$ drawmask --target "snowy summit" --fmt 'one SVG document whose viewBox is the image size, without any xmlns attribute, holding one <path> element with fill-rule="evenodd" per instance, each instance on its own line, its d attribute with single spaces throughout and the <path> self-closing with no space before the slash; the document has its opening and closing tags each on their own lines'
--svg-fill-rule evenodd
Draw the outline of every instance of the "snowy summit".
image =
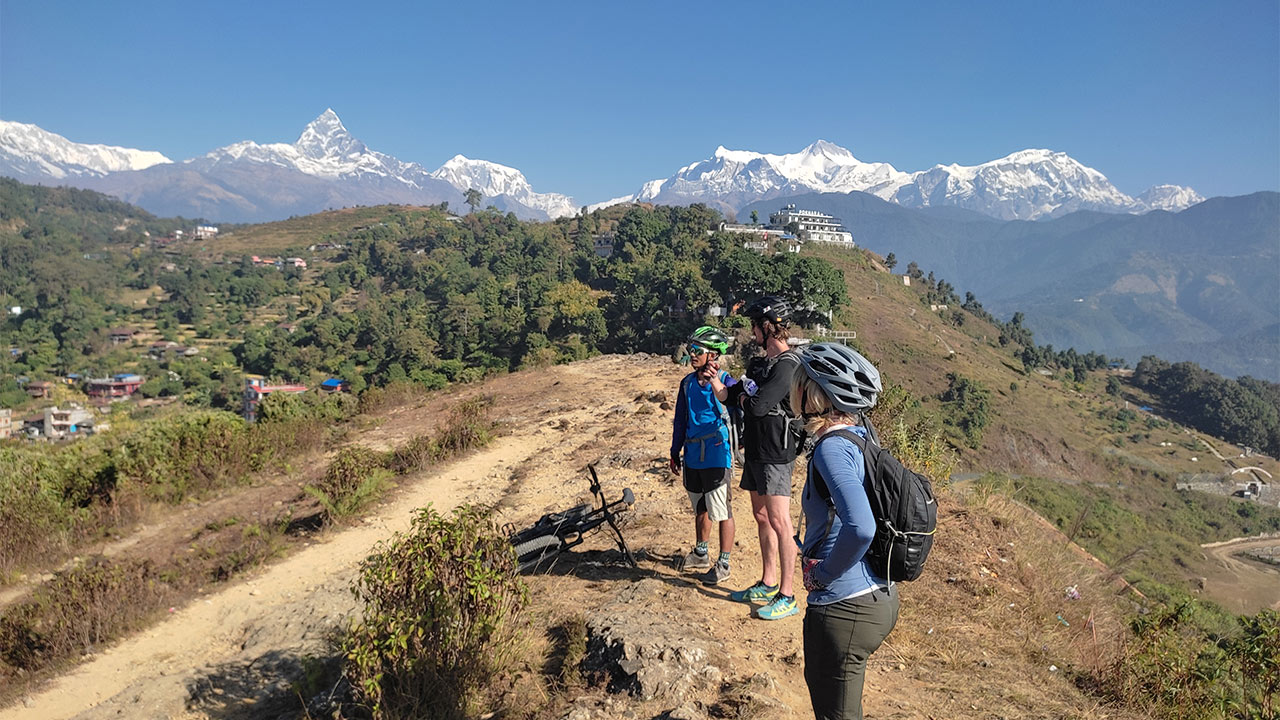
<svg viewBox="0 0 1280 720">
<path fill-rule="evenodd" d="M 172 163 L 170 159 L 158 152 L 95 144 L 75 143 L 60 135 L 43 130 L 36 125 L 0 120 L 0 167 L 5 168 L 5 174 L 21 179 L 39 180 L 102 176 L 112 172 L 139 170 L 159 164 Z"/>
<path fill-rule="evenodd" d="M 942 165 L 914 173 L 901 172 L 888 163 L 860 162 L 849 150 L 821 139 L 796 153 L 776 155 L 718 147 L 711 158 L 684 167 L 671 177 L 648 182 L 635 194 L 599 205 L 631 201 L 666 203 L 691 202 L 717 202 L 737 210 L 753 201 L 813 192 L 864 192 L 907 207 L 950 206 L 961 207 L 1005 220 L 1053 217 L 1080 209 L 1139 213 L 1154 209 L 1181 210 L 1203 200 L 1193 189 L 1170 185 L 1157 186 L 1135 199 L 1116 189 L 1101 172 L 1083 165 L 1065 153 L 1042 149 L 1022 150 L 996 160 L 974 166 Z"/>
</svg>

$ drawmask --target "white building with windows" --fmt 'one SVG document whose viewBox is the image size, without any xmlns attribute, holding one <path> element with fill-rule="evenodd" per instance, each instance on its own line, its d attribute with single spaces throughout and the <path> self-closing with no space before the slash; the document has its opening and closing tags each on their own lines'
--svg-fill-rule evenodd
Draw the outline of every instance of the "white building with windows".
<svg viewBox="0 0 1280 720">
<path fill-rule="evenodd" d="M 790 204 L 770 215 L 770 227 L 784 229 L 795 222 L 798 237 L 803 241 L 833 243 L 854 246 L 853 236 L 843 227 L 841 219 L 820 212 L 808 210 L 798 210 L 794 204 Z"/>
</svg>

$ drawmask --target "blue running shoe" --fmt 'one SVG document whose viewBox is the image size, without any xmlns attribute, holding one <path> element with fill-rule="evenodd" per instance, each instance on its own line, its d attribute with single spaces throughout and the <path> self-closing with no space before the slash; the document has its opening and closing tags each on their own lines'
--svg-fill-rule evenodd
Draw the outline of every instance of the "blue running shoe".
<svg viewBox="0 0 1280 720">
<path fill-rule="evenodd" d="M 730 599 L 736 602 L 766 602 L 771 600 L 778 594 L 778 586 L 766 586 L 762 580 L 747 589 L 730 593 Z"/>
<path fill-rule="evenodd" d="M 791 616 L 799 613 L 798 603 L 794 597 L 788 598 L 778 595 L 767 605 L 760 608 L 757 612 L 757 617 L 766 620 L 776 620 Z"/>
</svg>

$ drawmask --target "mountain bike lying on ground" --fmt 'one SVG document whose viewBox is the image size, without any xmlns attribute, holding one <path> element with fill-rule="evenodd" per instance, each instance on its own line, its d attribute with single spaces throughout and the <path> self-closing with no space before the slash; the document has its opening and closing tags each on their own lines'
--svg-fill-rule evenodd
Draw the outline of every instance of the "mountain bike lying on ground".
<svg viewBox="0 0 1280 720">
<path fill-rule="evenodd" d="M 508 535 L 518 559 L 518 570 L 522 573 L 550 567 L 560 553 L 581 544 L 588 533 L 607 523 L 625 559 L 631 567 L 638 567 L 626 544 L 617 522 L 618 514 L 630 508 L 636 502 L 631 488 L 624 488 L 622 498 L 612 503 L 607 502 L 601 488 L 600 482 L 594 465 L 587 465 L 591 480 L 590 488 L 599 503 L 598 507 L 582 504 L 565 511 L 545 514 L 533 525 L 517 532 L 508 526 Z"/>
</svg>

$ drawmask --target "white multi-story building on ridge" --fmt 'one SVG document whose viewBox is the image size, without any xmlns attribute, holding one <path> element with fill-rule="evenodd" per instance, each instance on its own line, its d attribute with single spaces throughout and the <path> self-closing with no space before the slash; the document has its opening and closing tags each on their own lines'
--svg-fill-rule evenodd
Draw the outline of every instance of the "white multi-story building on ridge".
<svg viewBox="0 0 1280 720">
<path fill-rule="evenodd" d="M 770 224 L 772 228 L 785 229 L 794 222 L 796 226 L 797 234 L 802 241 L 836 243 L 852 246 L 854 243 L 852 235 L 844 228 L 840 219 L 820 212 L 808 210 L 798 210 L 794 204 L 790 204 L 770 215 Z"/>
</svg>

